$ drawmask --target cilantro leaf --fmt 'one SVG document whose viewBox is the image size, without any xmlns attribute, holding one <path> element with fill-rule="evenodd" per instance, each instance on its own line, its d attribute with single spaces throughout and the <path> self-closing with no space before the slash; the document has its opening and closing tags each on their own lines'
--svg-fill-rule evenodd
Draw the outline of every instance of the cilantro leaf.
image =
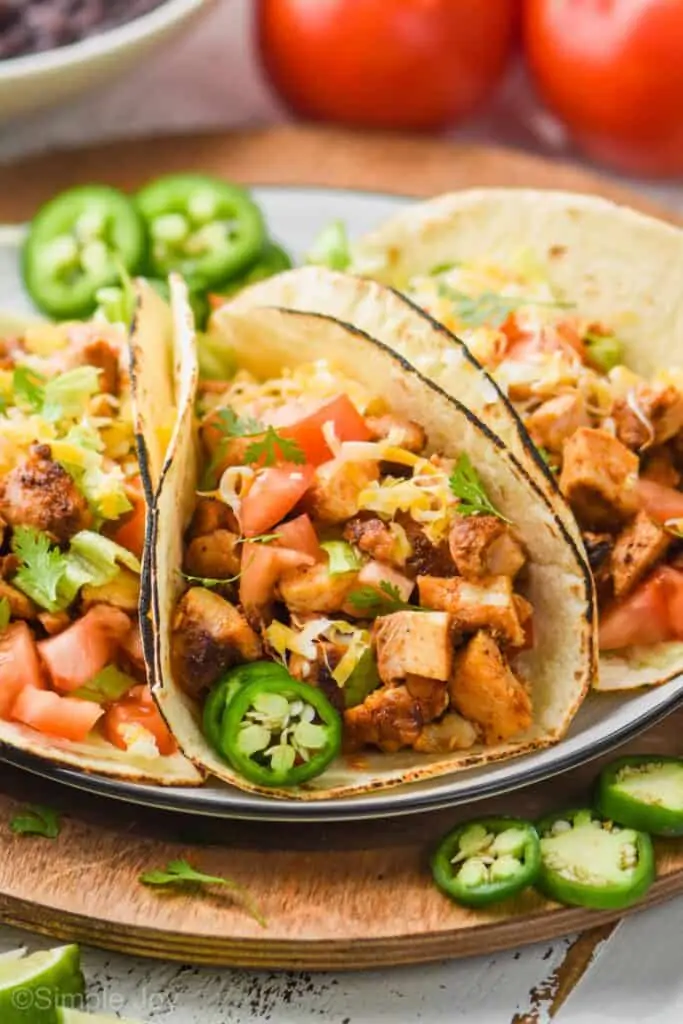
<svg viewBox="0 0 683 1024">
<path fill-rule="evenodd" d="M 242 537 L 237 540 L 236 544 L 250 543 L 269 544 L 279 539 L 281 535 L 280 533 L 271 533 L 269 534 L 263 534 L 252 537 Z"/>
<path fill-rule="evenodd" d="M 511 313 L 525 305 L 546 306 L 557 308 L 572 308 L 574 304 L 557 301 L 546 301 L 534 300 L 518 296 L 507 296 L 489 291 L 482 292 L 475 296 L 471 296 L 442 282 L 438 286 L 438 294 L 452 302 L 455 315 L 463 325 L 475 328 L 485 325 L 492 327 L 500 327 Z"/>
<path fill-rule="evenodd" d="M 58 812 L 44 805 L 29 805 L 20 810 L 10 821 L 11 832 L 21 835 L 36 835 L 52 839 L 56 838 L 59 834 L 61 829 L 61 820 Z"/>
<path fill-rule="evenodd" d="M 47 535 L 29 526 L 20 526 L 13 531 L 12 548 L 21 563 L 12 583 L 23 591 L 41 607 L 52 612 L 60 610 L 64 605 L 59 593 L 59 587 L 66 575 L 68 567 L 68 560 L 57 547 L 53 547 Z"/>
<path fill-rule="evenodd" d="M 470 458 L 466 453 L 462 453 L 449 479 L 449 486 L 454 496 L 459 499 L 457 511 L 461 516 L 482 515 L 493 515 L 506 522 L 511 522 L 497 510 L 488 497 L 478 474 L 472 465 Z"/>
<path fill-rule="evenodd" d="M 9 624 L 11 617 L 11 609 L 10 604 L 7 598 L 5 597 L 0 599 L 0 630 L 4 630 Z"/>
<path fill-rule="evenodd" d="M 27 366 L 19 366 L 14 369 L 12 386 L 14 398 L 17 403 L 26 407 L 35 412 L 41 409 L 44 403 L 46 378 Z"/>
<path fill-rule="evenodd" d="M 268 426 L 262 439 L 255 441 L 247 448 L 244 458 L 245 464 L 250 464 L 258 462 L 265 466 L 273 466 L 278 462 L 288 462 L 296 464 L 303 464 L 307 461 L 305 455 L 298 442 L 282 437 L 272 426 Z"/>
<path fill-rule="evenodd" d="M 167 863 L 165 870 L 153 870 L 142 873 L 139 877 L 139 882 L 144 885 L 154 887 L 164 887 L 173 886 L 195 888 L 214 886 L 221 886 L 241 894 L 245 908 L 250 914 L 263 928 L 267 927 L 266 920 L 240 884 L 228 878 L 206 874 L 193 868 L 186 859 L 179 859 Z"/>
<path fill-rule="evenodd" d="M 218 410 L 211 419 L 212 426 L 220 432 L 222 436 L 205 471 L 202 485 L 202 489 L 210 489 L 216 485 L 216 474 L 224 459 L 230 440 L 236 437 L 254 437 L 260 435 L 264 429 L 263 425 L 257 420 L 251 417 L 239 417 L 230 407 L 225 407 Z"/>
<path fill-rule="evenodd" d="M 182 575 L 185 580 L 191 583 L 197 584 L 205 588 L 210 589 L 219 586 L 234 583 L 240 579 L 241 573 L 229 578 L 211 578 L 191 575 L 183 572 Z"/>
<path fill-rule="evenodd" d="M 379 585 L 379 590 L 371 586 L 363 586 L 353 589 L 348 595 L 347 601 L 358 611 L 366 612 L 368 617 L 377 617 L 391 614 L 398 611 L 405 610 L 425 611 L 420 606 L 411 604 L 403 600 L 396 586 L 388 581 L 382 581 Z"/>
</svg>

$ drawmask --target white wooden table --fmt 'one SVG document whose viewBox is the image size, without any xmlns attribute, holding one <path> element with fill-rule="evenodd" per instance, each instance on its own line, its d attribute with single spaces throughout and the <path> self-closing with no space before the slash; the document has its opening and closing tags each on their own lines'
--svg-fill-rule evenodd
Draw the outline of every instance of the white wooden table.
<svg viewBox="0 0 683 1024">
<path fill-rule="evenodd" d="M 523 1024 L 553 1019 L 561 1024 L 590 1024 L 601 1021 L 678 1024 L 683 1016 L 683 977 L 680 936 L 683 931 L 683 899 L 633 917 L 610 929 L 475 960 L 361 974 L 327 975 L 257 973 L 166 965 L 89 950 L 84 952 L 92 1009 L 125 1014 L 153 1024 L 254 1024 L 271 1020 L 274 1024 L 376 1024 L 423 1021 L 427 1024 Z M 261 80 L 252 53 L 247 0 L 218 0 L 216 7 L 200 25 L 129 78 L 68 107 L 0 130 L 0 161 L 33 151 L 108 137 L 237 126 L 283 116 Z M 498 142 L 532 146 L 532 133 L 512 117 L 519 104 L 519 84 L 514 75 L 493 112 L 467 129 L 467 137 L 488 138 L 494 130 Z M 0 952 L 25 943 L 35 950 L 52 943 L 0 925 Z M 683 190 L 675 186 L 647 187 L 653 197 L 683 210 Z M 543 120 L 535 119 L 542 130 L 552 131 Z"/>
</svg>

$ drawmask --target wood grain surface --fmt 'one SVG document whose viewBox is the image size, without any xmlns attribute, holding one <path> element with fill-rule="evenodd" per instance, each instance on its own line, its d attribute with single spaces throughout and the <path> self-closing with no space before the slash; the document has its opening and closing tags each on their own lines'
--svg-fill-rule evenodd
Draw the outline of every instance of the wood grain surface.
<svg viewBox="0 0 683 1024">
<path fill-rule="evenodd" d="M 91 797 L 5 766 L 0 770 L 0 916 L 7 923 L 128 953 L 199 963 L 274 968 L 343 969 L 412 963 L 488 952 L 592 928 L 572 961 L 572 972 L 579 973 L 614 915 L 552 906 L 532 892 L 483 914 L 452 905 L 431 884 L 427 857 L 437 837 L 467 816 L 504 812 L 533 818 L 547 809 L 589 802 L 595 764 L 523 791 L 456 811 L 442 811 L 385 821 L 299 826 L 222 821 L 175 815 Z M 201 136 L 130 143 L 39 157 L 0 170 L 0 221 L 20 222 L 59 189 L 85 181 L 106 181 L 132 189 L 154 175 L 184 169 L 198 169 L 253 183 L 330 185 L 424 196 L 449 189 L 491 184 L 562 188 L 595 192 L 658 213 L 653 205 L 586 171 L 503 150 L 397 136 L 352 134 L 335 130 L 285 127 L 227 136 Z M 206 894 L 162 893 L 140 885 L 138 875 L 182 856 L 207 873 L 228 876 L 245 889 L 267 920 L 265 929 L 245 910 L 240 894 L 216 887 Z M 62 808 L 65 828 L 55 841 L 12 834 L 8 824 L 17 807 L 28 800 Z M 683 843 L 658 843 L 659 877 L 643 907 L 683 891 Z M 679 753 L 683 711 L 672 715 L 629 748 L 633 751 Z M 560 1002 L 566 981 L 557 981 Z"/>
</svg>

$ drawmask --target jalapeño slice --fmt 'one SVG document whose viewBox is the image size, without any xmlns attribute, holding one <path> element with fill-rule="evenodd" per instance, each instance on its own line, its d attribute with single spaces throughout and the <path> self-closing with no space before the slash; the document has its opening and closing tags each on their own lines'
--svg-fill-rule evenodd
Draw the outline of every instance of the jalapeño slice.
<svg viewBox="0 0 683 1024">
<path fill-rule="evenodd" d="M 432 858 L 432 873 L 437 886 L 454 901 L 470 907 L 480 907 L 512 897 L 534 883 L 540 867 L 540 849 L 538 836 L 533 824 L 522 819 L 493 817 L 470 821 L 454 829 L 441 840 Z"/>
<path fill-rule="evenodd" d="M 220 756 L 249 781 L 265 786 L 295 786 L 321 774 L 341 749 L 342 726 L 340 717 L 321 691 L 292 678 L 284 668 L 276 663 L 263 661 L 243 665 L 230 671 L 208 696 L 204 711 L 204 733 Z"/>
<path fill-rule="evenodd" d="M 597 792 L 597 807 L 604 817 L 624 826 L 661 836 L 674 836 L 683 835 L 683 759 L 663 756 L 631 756 L 622 758 L 605 767 L 599 778 Z"/>
<path fill-rule="evenodd" d="M 266 239 L 265 227 L 260 210 L 245 190 L 222 180 L 198 174 L 180 174 L 159 178 L 141 190 L 137 196 L 137 205 L 147 225 L 151 239 L 150 270 L 153 276 L 164 278 L 172 271 L 181 272 L 191 291 L 203 291 L 218 285 L 239 274 L 259 257 Z"/>
<path fill-rule="evenodd" d="M 219 297 L 228 298 L 243 289 L 250 285 L 266 279 L 291 268 L 293 263 L 291 258 L 284 248 L 269 240 L 255 263 L 237 277 L 230 280 L 221 288 L 221 296 L 214 296 L 214 304 L 218 304 Z"/>
<path fill-rule="evenodd" d="M 49 316 L 60 320 L 88 318 L 97 306 L 97 291 L 119 282 L 122 267 L 131 275 L 141 268 L 145 257 L 146 237 L 144 224 L 134 204 L 118 190 L 104 186 L 91 185 L 76 187 L 57 196 L 42 207 L 31 222 L 23 249 L 22 266 L 25 287 L 37 307 Z"/>
<path fill-rule="evenodd" d="M 564 904 L 599 909 L 618 909 L 631 905 L 644 895 L 656 877 L 652 844 L 649 835 L 631 828 L 623 828 L 601 818 L 591 810 L 581 809 L 556 814 L 542 819 L 537 826 L 541 847 L 541 865 L 537 886 L 549 898 Z"/>
</svg>

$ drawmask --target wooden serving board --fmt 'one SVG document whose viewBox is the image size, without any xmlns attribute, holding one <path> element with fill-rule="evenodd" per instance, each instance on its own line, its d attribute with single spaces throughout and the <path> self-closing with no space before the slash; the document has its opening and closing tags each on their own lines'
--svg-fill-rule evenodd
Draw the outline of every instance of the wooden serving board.
<svg viewBox="0 0 683 1024">
<path fill-rule="evenodd" d="M 598 763 L 522 791 L 459 809 L 373 822 L 292 825 L 231 822 L 175 815 L 84 795 L 6 766 L 0 766 L 0 918 L 10 923 L 64 939 L 75 939 L 127 953 L 208 964 L 277 968 L 341 969 L 410 963 L 489 952 L 604 925 L 618 915 L 555 907 L 532 893 L 487 912 L 470 912 L 451 903 L 432 886 L 427 859 L 436 839 L 462 819 L 481 814 L 507 813 L 533 818 L 544 811 L 588 802 Z M 157 174 L 195 168 L 250 183 L 329 185 L 425 196 L 450 189 L 483 185 L 518 185 L 595 192 L 661 214 L 649 202 L 585 171 L 505 150 L 388 135 L 377 136 L 303 127 L 284 127 L 241 134 L 152 140 L 39 157 L 0 170 L 0 222 L 18 222 L 30 217 L 38 204 L 65 187 L 88 181 L 106 181 L 131 189 Z M 138 875 L 182 856 L 208 874 L 226 876 L 243 886 L 266 919 L 266 928 L 258 924 L 229 890 L 216 888 L 205 894 L 164 893 L 141 886 Z M 64 811 L 64 828 L 56 840 L 20 837 L 8 825 L 18 806 L 27 801 L 48 804 Z M 659 877 L 642 907 L 683 892 L 683 840 L 658 843 Z M 633 752 L 680 753 L 683 709 L 626 748 Z"/>
</svg>

